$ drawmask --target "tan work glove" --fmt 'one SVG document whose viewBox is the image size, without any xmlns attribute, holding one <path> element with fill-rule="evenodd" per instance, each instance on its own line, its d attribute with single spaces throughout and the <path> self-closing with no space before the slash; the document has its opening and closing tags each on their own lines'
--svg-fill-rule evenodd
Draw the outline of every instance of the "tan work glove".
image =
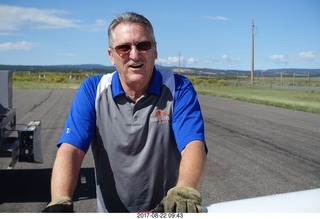
<svg viewBox="0 0 320 219">
<path fill-rule="evenodd" d="M 59 196 L 50 202 L 47 206 L 42 212 L 43 213 L 65 213 L 70 212 L 70 213 L 74 212 L 73 205 L 73 203 L 70 197 L 66 196 Z"/>
<path fill-rule="evenodd" d="M 190 213 L 204 213 L 206 212 L 202 205 L 201 206 L 202 198 L 202 197 L 200 193 L 196 190 L 191 187 L 187 186 L 177 186 L 179 187 L 174 187 L 169 190 L 166 197 L 165 196 L 159 205 L 154 209 L 150 211 L 153 212 L 169 212 Z"/>
</svg>

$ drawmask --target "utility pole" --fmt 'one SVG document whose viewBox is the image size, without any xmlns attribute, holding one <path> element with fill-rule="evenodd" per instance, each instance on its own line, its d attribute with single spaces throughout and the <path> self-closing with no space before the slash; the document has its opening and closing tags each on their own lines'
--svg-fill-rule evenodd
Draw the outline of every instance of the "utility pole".
<svg viewBox="0 0 320 219">
<path fill-rule="evenodd" d="M 251 59 L 251 85 L 255 84 L 254 83 L 254 18 L 252 18 L 252 44 Z"/>
</svg>

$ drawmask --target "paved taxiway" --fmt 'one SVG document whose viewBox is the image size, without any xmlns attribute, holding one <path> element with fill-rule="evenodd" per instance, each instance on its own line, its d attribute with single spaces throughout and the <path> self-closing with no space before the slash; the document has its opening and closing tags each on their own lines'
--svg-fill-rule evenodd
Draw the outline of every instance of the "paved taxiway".
<svg viewBox="0 0 320 219">
<path fill-rule="evenodd" d="M 201 191 L 203 196 L 203 204 L 209 204 L 227 201 L 315 188 L 320 188 L 320 115 L 261 105 L 200 95 L 199 99 L 201 104 L 206 127 L 206 137 L 209 150 L 207 171 Z M 0 159 L 0 212 L 40 212 L 45 206 L 50 197 L 50 175 L 57 148 L 55 146 L 61 132 L 73 98 L 76 90 L 19 90 L 13 89 L 13 105 L 17 112 L 17 124 L 25 124 L 32 120 L 41 120 L 41 133 L 42 149 L 44 164 L 19 163 L 11 170 L 5 169 L 10 161 L 6 158 Z M 85 159 L 80 173 L 78 186 L 74 196 L 75 202 L 75 211 L 80 212 L 96 212 L 94 177 L 92 158 L 90 152 Z"/>
</svg>

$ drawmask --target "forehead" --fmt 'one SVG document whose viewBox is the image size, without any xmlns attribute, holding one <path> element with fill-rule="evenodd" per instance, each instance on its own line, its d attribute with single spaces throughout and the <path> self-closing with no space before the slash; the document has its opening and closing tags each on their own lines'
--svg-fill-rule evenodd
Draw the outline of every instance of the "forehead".
<svg viewBox="0 0 320 219">
<path fill-rule="evenodd" d="M 145 40 L 151 40 L 151 35 L 146 27 L 138 23 L 119 23 L 121 24 L 117 25 L 113 32 L 113 35 L 114 43 L 128 43 L 137 42 Z"/>
</svg>

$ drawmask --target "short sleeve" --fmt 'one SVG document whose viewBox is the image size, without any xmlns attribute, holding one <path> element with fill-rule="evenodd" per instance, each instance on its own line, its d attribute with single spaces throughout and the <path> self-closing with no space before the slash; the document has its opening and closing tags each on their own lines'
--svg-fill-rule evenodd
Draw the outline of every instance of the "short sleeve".
<svg viewBox="0 0 320 219">
<path fill-rule="evenodd" d="M 95 132 L 96 124 L 95 104 L 96 92 L 97 86 L 102 76 L 93 76 L 88 78 L 82 83 L 77 92 L 74 99 L 62 133 L 57 145 L 59 146 L 63 143 L 68 143 L 86 152 L 89 148 L 90 144 Z"/>
<path fill-rule="evenodd" d="M 205 140 L 205 135 L 204 122 L 200 106 L 198 99 L 197 94 L 192 84 L 186 77 L 179 75 L 175 75 L 175 84 L 174 107 L 172 125 L 177 144 L 180 151 L 182 151 L 186 145 L 190 142 L 194 140 L 199 140 L 204 142 L 206 152 L 207 152 L 207 148 Z"/>
</svg>

